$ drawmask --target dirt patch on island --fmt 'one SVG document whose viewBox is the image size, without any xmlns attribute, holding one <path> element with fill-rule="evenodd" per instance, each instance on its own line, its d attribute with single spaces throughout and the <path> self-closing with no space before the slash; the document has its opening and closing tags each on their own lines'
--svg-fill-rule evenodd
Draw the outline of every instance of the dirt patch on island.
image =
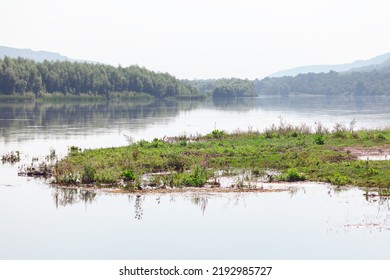
<svg viewBox="0 0 390 280">
<path fill-rule="evenodd" d="M 359 146 L 349 147 L 344 147 L 343 150 L 344 151 L 348 153 L 355 158 L 362 159 L 369 158 L 367 159 L 373 158 L 377 159 L 381 158 L 385 160 L 386 159 L 390 160 L 390 145 L 383 145 L 385 146 L 373 147 L 363 147 Z"/>
</svg>

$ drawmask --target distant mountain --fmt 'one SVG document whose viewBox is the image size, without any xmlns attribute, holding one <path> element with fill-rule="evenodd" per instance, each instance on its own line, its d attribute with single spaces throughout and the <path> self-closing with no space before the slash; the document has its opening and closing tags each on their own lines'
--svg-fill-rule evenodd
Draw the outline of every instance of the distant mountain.
<svg viewBox="0 0 390 280">
<path fill-rule="evenodd" d="M 374 70 L 379 71 L 389 71 L 390 65 L 390 59 L 388 59 L 383 62 L 378 64 L 374 64 L 366 66 L 355 68 L 353 68 L 347 72 L 369 72 Z"/>
<path fill-rule="evenodd" d="M 2 58 L 6 56 L 14 58 L 21 57 L 33 60 L 39 62 L 41 62 L 45 60 L 52 61 L 76 61 L 81 62 L 81 60 L 72 59 L 57 53 L 45 51 L 34 51 L 30 49 L 21 49 L 3 46 L 0 46 L 0 58 Z"/>
<path fill-rule="evenodd" d="M 326 73 L 330 71 L 342 72 L 353 71 L 370 71 L 376 69 L 374 68 L 383 63 L 388 63 L 388 67 L 390 64 L 390 51 L 389 53 L 383 54 L 375 57 L 368 60 L 358 60 L 351 63 L 335 65 L 315 65 L 303 66 L 286 70 L 282 70 L 269 76 L 272 77 L 295 76 L 299 74 L 314 73 Z"/>
</svg>

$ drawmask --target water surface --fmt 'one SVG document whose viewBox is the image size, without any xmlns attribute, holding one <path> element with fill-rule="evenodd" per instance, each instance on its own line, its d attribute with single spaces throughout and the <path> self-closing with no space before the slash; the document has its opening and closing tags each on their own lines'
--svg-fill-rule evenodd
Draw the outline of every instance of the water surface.
<svg viewBox="0 0 390 280">
<path fill-rule="evenodd" d="M 389 200 L 363 196 L 364 190 L 354 189 L 340 191 L 327 185 L 299 184 L 294 186 L 295 191 L 267 193 L 223 194 L 206 194 L 190 193 L 133 195 L 55 188 L 43 181 L 30 178 L 16 177 L 18 165 L 0 164 L 0 259 L 390 259 Z M 288 98 L 263 98 L 199 102 L 160 102 L 148 104 L 118 103 L 0 104 L 0 155 L 13 150 L 21 150 L 23 160 L 27 162 L 33 156 L 45 156 L 52 147 L 63 157 L 69 147 L 74 145 L 84 148 L 108 147 L 128 144 L 125 135 L 137 140 L 184 134 L 207 133 L 216 128 L 229 131 L 252 129 L 261 130 L 282 119 L 298 125 L 302 123 L 313 125 L 319 121 L 331 128 L 336 122 L 348 125 L 355 118 L 357 128 L 389 127 L 390 99 L 381 97 L 363 99 L 296 96 Z"/>
</svg>

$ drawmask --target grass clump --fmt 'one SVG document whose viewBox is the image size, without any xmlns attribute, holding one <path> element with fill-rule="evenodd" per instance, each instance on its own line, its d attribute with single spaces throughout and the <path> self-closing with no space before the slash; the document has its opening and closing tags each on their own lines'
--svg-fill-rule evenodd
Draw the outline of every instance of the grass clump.
<svg viewBox="0 0 390 280">
<path fill-rule="evenodd" d="M 281 181 L 294 182 L 300 181 L 304 181 L 306 180 L 306 176 L 298 171 L 298 170 L 294 168 L 290 168 L 292 169 L 289 169 L 284 173 L 280 175 L 279 175 L 277 179 Z"/>
<path fill-rule="evenodd" d="M 226 134 L 226 132 L 222 130 L 214 129 L 209 136 L 217 139 L 222 139 Z"/>
<path fill-rule="evenodd" d="M 347 176 L 340 175 L 339 173 L 335 173 L 333 177 L 331 178 L 330 179 L 330 183 L 331 183 L 338 186 L 343 186 L 349 184 L 351 181 L 351 179 Z"/>
</svg>

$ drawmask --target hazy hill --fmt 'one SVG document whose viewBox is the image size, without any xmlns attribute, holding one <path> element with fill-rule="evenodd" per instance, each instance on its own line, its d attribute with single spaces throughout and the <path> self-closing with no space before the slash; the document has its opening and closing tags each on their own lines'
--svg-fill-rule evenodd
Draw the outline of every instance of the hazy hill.
<svg viewBox="0 0 390 280">
<path fill-rule="evenodd" d="M 387 71 L 390 66 L 390 59 L 388 59 L 383 62 L 379 64 L 374 64 L 366 66 L 355 68 L 352 69 L 347 72 L 369 72 L 374 70 L 379 71 Z"/>
<path fill-rule="evenodd" d="M 386 53 L 367 60 L 358 60 L 351 63 L 335 65 L 315 65 L 303 66 L 285 70 L 279 71 L 269 76 L 272 77 L 295 76 L 299 74 L 314 73 L 326 73 L 330 71 L 342 72 L 351 71 L 349 70 L 356 71 L 370 71 L 375 69 L 379 65 L 386 62 L 390 66 L 390 53 Z"/>
<path fill-rule="evenodd" d="M 15 58 L 20 57 L 30 59 L 39 62 L 43 62 L 44 60 L 53 61 L 80 61 L 78 60 L 72 59 L 57 53 L 45 51 L 34 51 L 30 49 L 21 49 L 3 46 L 0 46 L 0 58 L 4 58 L 4 56 L 9 56 L 7 57 Z"/>
</svg>

